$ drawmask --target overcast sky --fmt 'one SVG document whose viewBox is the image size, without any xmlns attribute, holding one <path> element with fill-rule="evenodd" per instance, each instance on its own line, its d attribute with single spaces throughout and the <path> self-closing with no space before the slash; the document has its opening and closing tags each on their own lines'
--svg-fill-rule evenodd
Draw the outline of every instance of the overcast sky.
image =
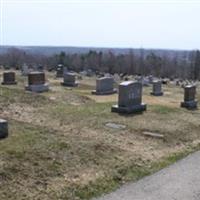
<svg viewBox="0 0 200 200">
<path fill-rule="evenodd" d="M 40 45 L 63 46 L 78 46 L 101 47 L 118 47 L 149 48 L 192 49 L 200 48 L 200 1 L 196 0 L 150 0 L 148 1 L 142 0 L 67 0 L 1 0 L 1 5 L 0 13 L 1 19 L 1 28 L 0 43 L 4 45 Z"/>
</svg>

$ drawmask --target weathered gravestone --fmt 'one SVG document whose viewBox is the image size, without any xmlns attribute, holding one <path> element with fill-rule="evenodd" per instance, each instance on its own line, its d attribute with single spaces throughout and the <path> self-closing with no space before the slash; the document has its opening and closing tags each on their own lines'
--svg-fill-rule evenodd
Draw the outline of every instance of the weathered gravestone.
<svg viewBox="0 0 200 200">
<path fill-rule="evenodd" d="M 67 71 L 67 67 L 65 67 L 61 64 L 59 64 L 56 68 L 56 77 L 58 78 L 62 78 L 65 73 L 67 73 L 68 69 Z"/>
<path fill-rule="evenodd" d="M 157 80 L 153 81 L 153 82 L 151 95 L 158 96 L 162 96 L 163 95 L 162 88 L 162 82 L 158 80 Z"/>
<path fill-rule="evenodd" d="M 28 66 L 29 65 L 24 64 L 21 68 L 21 72 L 23 76 L 27 76 L 30 72 L 31 71 Z"/>
<path fill-rule="evenodd" d="M 78 83 L 76 83 L 76 75 L 74 73 L 66 72 L 68 73 L 64 73 L 63 77 L 64 81 L 60 84 L 64 86 L 74 87 L 78 86 Z"/>
<path fill-rule="evenodd" d="M 119 92 L 118 101 L 118 105 L 114 105 L 111 110 L 112 112 L 123 113 L 132 113 L 141 112 L 146 110 L 146 104 L 143 104 L 142 101 L 142 83 L 138 82 L 130 81 L 124 81 L 126 82 L 122 82 L 119 86 Z"/>
<path fill-rule="evenodd" d="M 4 72 L 3 75 L 3 80 L 2 84 L 5 85 L 12 85 L 17 84 L 16 80 L 15 79 L 15 72 Z"/>
<path fill-rule="evenodd" d="M 4 138 L 8 136 L 8 122 L 6 120 L 2 119 L 0 119 L 0 138 Z"/>
<path fill-rule="evenodd" d="M 39 64 L 40 65 L 35 65 L 33 68 L 34 72 L 35 71 L 43 72 L 44 70 L 44 69 L 43 65 Z"/>
<path fill-rule="evenodd" d="M 196 109 L 197 107 L 197 101 L 195 100 L 196 92 L 196 86 L 194 85 L 188 85 L 184 87 L 184 102 L 181 102 L 181 107 L 184 107 L 188 109 Z"/>
<path fill-rule="evenodd" d="M 149 79 L 145 77 L 139 76 L 141 77 L 136 77 L 135 80 L 139 82 L 144 86 L 148 86 L 147 87 L 150 85 Z"/>
<path fill-rule="evenodd" d="M 92 94 L 100 95 L 104 95 L 113 94 L 117 92 L 117 90 L 113 88 L 114 80 L 112 77 L 101 77 L 103 78 L 98 78 L 96 81 L 96 90 L 92 91 Z"/>
<path fill-rule="evenodd" d="M 28 86 L 26 86 L 26 90 L 32 91 L 35 92 L 41 92 L 48 91 L 49 89 L 49 87 L 47 83 L 45 83 L 45 73 L 43 72 L 30 72 L 28 75 Z"/>
<path fill-rule="evenodd" d="M 148 80 L 151 85 L 153 82 L 154 77 L 151 75 L 149 77 L 148 75 Z"/>
</svg>

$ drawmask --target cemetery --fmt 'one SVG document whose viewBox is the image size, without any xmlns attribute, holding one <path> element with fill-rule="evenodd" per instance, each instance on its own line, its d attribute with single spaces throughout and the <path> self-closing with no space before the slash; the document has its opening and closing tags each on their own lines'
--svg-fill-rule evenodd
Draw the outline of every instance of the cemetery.
<svg viewBox="0 0 200 200">
<path fill-rule="evenodd" d="M 9 199 L 13 200 L 30 199 L 68 199 L 73 200 L 90 199 L 109 192 L 130 181 L 134 181 L 159 170 L 196 150 L 200 149 L 199 119 L 200 111 L 197 104 L 200 98 L 199 81 L 195 86 L 190 85 L 183 88 L 174 81 L 154 87 L 157 82 L 148 77 L 145 78 L 145 84 L 131 77 L 126 81 L 114 78 L 114 83 L 110 78 L 98 79 L 95 75 L 89 76 L 81 74 L 81 78 L 77 86 L 75 77 L 79 73 L 64 73 L 60 80 L 56 76 L 56 71 L 28 72 L 26 77 L 16 69 L 14 80 L 17 84 L 10 85 L 4 84 L 0 86 L 0 155 L 0 199 Z M 4 81 L 5 70 L 0 70 L 0 79 Z M 60 82 L 62 78 L 66 87 L 62 87 Z M 99 92 L 95 96 L 92 91 Z M 100 83 L 103 79 L 107 82 Z M 117 94 L 114 88 L 118 89 Z"/>
</svg>

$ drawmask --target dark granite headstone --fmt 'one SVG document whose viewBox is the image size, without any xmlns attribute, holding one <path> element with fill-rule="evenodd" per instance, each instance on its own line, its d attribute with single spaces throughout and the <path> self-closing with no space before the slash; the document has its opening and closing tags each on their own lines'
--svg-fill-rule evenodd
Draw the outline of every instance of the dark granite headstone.
<svg viewBox="0 0 200 200">
<path fill-rule="evenodd" d="M 154 81 L 153 80 L 153 84 L 152 86 L 153 92 L 152 90 L 151 95 L 158 96 L 162 96 L 163 95 L 162 88 L 162 82 L 158 80 Z"/>
<path fill-rule="evenodd" d="M 49 89 L 48 85 L 49 84 L 45 83 L 45 73 L 43 72 L 30 72 L 28 75 L 28 86 L 26 86 L 26 89 L 34 92 L 41 92 L 48 91 Z"/>
<path fill-rule="evenodd" d="M 58 78 L 62 78 L 63 76 L 63 70 L 64 66 L 61 64 L 59 64 L 56 68 L 56 77 Z"/>
<path fill-rule="evenodd" d="M 66 74 L 65 72 L 63 76 L 64 82 L 63 82 L 60 84 L 64 86 L 75 87 L 79 85 L 76 83 L 76 75 L 73 73 L 67 72 Z"/>
<path fill-rule="evenodd" d="M 196 92 L 196 86 L 194 85 L 188 85 L 184 87 L 184 102 L 181 102 L 181 107 L 184 107 L 190 109 L 196 109 L 197 107 L 197 101 L 195 100 Z"/>
<path fill-rule="evenodd" d="M 3 75 L 3 80 L 2 84 L 5 85 L 10 85 L 17 84 L 16 80 L 15 79 L 15 72 L 4 72 Z"/>
<path fill-rule="evenodd" d="M 0 138 L 4 138 L 8 136 L 8 122 L 6 120 L 2 119 L 0 119 Z"/>
<path fill-rule="evenodd" d="M 112 112 L 125 113 L 132 113 L 141 112 L 146 110 L 146 104 L 143 104 L 142 101 L 142 83 L 131 81 L 127 81 L 122 83 L 119 85 L 119 92 L 118 101 L 118 105 L 114 105 L 111 110 Z"/>
<path fill-rule="evenodd" d="M 38 85 L 46 83 L 45 82 L 45 74 L 42 72 L 32 72 L 28 74 L 28 84 L 31 85 Z"/>
<path fill-rule="evenodd" d="M 96 81 L 96 90 L 91 92 L 93 93 L 91 94 L 102 95 L 113 94 L 117 92 L 117 90 L 113 88 L 114 80 L 112 77 L 101 77 L 103 78 L 98 78 Z"/>
</svg>

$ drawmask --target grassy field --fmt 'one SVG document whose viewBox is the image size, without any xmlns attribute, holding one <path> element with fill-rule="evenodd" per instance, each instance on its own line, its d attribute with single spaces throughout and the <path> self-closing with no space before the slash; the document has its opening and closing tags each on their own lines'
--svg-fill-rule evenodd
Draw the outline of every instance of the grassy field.
<svg viewBox="0 0 200 200">
<path fill-rule="evenodd" d="M 161 97 L 153 97 L 149 95 L 151 88 L 145 86 L 143 100 L 148 106 L 147 111 L 142 114 L 125 116 L 110 112 L 111 106 L 117 102 L 117 95 L 101 96 L 91 96 L 91 90 L 95 88 L 95 78 L 85 78 L 80 81 L 80 86 L 72 89 L 60 87 L 61 79 L 55 79 L 53 74 L 47 74 L 51 90 L 45 93 L 37 94 L 24 91 L 26 79 L 18 74 L 18 86 L 0 86 L 0 117 L 8 119 L 9 123 L 9 137 L 0 141 L 0 199 L 20 200 L 25 199 L 47 200 L 52 199 L 73 200 L 88 199 L 116 189 L 125 182 L 137 180 L 158 170 L 174 162 L 192 152 L 200 148 L 200 120 L 200 110 L 190 111 L 179 107 L 183 97 L 183 89 L 172 85 L 164 86 L 165 95 Z M 144 131 L 163 134 L 165 139 L 150 138 L 143 135 Z M 115 129 L 106 126 L 110 122 L 126 126 L 121 129 Z"/>
</svg>

